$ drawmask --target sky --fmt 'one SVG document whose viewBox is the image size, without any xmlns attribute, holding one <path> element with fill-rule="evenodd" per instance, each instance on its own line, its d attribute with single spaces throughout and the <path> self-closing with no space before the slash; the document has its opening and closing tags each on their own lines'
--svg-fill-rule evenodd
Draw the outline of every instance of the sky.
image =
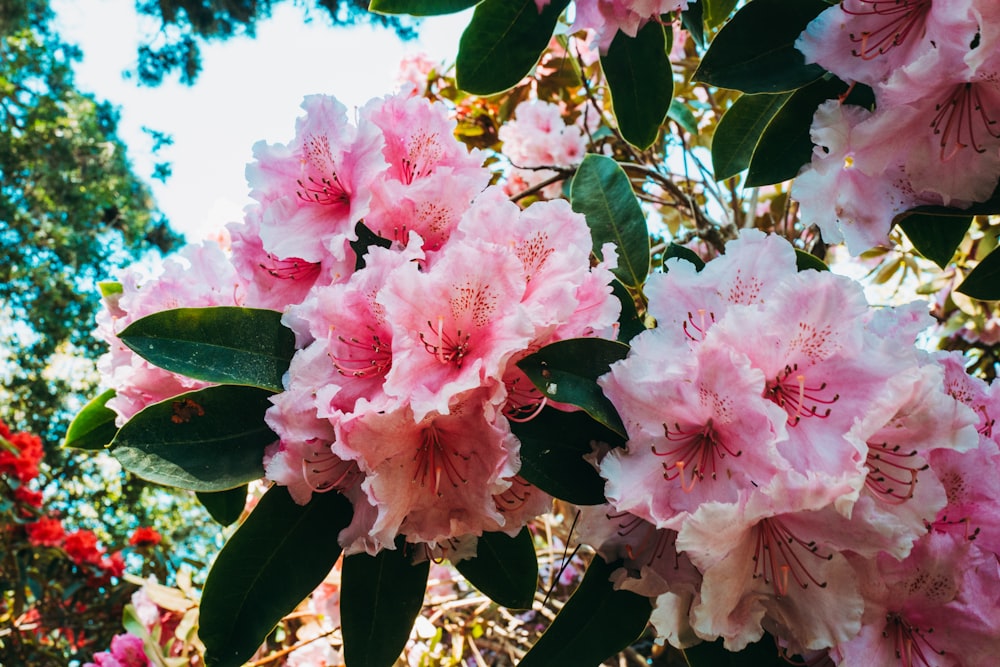
<svg viewBox="0 0 1000 667">
<path fill-rule="evenodd" d="M 202 72 L 194 86 L 183 86 L 173 77 L 157 87 L 141 87 L 123 74 L 135 65 L 140 26 L 133 0 L 52 0 L 59 31 L 67 41 L 82 47 L 84 58 L 76 67 L 77 87 L 117 106 L 120 112 L 119 134 L 126 144 L 136 172 L 151 184 L 158 204 L 174 227 L 194 243 L 214 233 L 227 222 L 241 220 L 243 207 L 250 202 L 244 173 L 255 142 L 286 143 L 292 139 L 303 96 L 316 93 L 333 94 L 350 108 L 362 106 L 367 100 L 395 91 L 398 63 L 405 54 L 425 52 L 435 61 L 453 61 L 460 35 L 469 19 L 469 12 L 423 20 L 416 40 L 401 42 L 391 30 L 364 27 L 333 29 L 317 10 L 311 23 L 305 23 L 303 8 L 290 1 L 277 5 L 271 18 L 258 24 L 256 39 L 238 38 L 202 46 Z M 152 139 L 143 126 L 171 135 L 175 143 L 152 155 Z M 155 162 L 170 161 L 174 173 L 164 184 L 150 178 Z"/>
</svg>

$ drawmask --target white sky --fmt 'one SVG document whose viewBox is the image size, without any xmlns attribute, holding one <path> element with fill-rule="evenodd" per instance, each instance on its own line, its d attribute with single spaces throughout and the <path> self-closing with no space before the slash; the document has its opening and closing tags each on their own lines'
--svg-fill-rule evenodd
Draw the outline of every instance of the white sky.
<svg viewBox="0 0 1000 667">
<path fill-rule="evenodd" d="M 119 133 L 127 145 L 137 173 L 151 184 L 159 205 L 175 228 L 196 242 L 228 222 L 240 219 L 248 200 L 244 171 L 256 140 L 284 143 L 291 139 L 303 96 L 314 93 L 334 94 L 350 108 L 393 91 L 398 63 L 405 53 L 427 52 L 434 60 L 452 61 L 469 13 L 424 19 L 417 39 L 402 43 L 391 30 L 360 27 L 351 29 L 331 28 L 319 10 L 307 25 L 302 9 L 289 0 L 276 7 L 272 18 L 258 24 L 256 39 L 238 38 L 202 46 L 202 73 L 193 88 L 176 83 L 176 76 L 156 88 L 142 87 L 122 74 L 134 66 L 140 29 L 132 0 L 52 0 L 61 35 L 83 49 L 84 59 L 76 68 L 76 86 L 118 106 L 121 116 Z M 174 144 L 153 157 L 150 137 L 141 130 L 143 126 L 173 135 Z M 171 161 L 174 175 L 164 184 L 148 178 L 156 161 Z"/>
</svg>

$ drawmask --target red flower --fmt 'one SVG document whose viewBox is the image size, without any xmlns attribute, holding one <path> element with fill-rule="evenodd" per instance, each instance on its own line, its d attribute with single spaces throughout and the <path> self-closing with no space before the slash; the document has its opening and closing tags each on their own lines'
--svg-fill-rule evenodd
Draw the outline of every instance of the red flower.
<svg viewBox="0 0 1000 667">
<path fill-rule="evenodd" d="M 14 492 L 14 501 L 22 503 L 37 508 L 41 507 L 43 500 L 43 492 L 35 491 L 25 486 L 19 486 Z"/>
<path fill-rule="evenodd" d="M 125 563 L 121 551 L 116 551 L 109 556 L 102 559 L 100 565 L 107 573 L 114 577 L 121 578 L 124 573 L 125 567 Z"/>
<path fill-rule="evenodd" d="M 23 484 L 38 476 L 38 465 L 43 456 L 43 450 L 41 440 L 37 436 L 24 432 L 11 434 L 5 426 L 0 435 L 13 447 L 14 451 L 5 446 L 0 446 L 0 474 L 10 474 L 14 476 Z"/>
<path fill-rule="evenodd" d="M 97 545 L 97 538 L 95 534 L 88 530 L 78 530 L 66 536 L 63 547 L 72 560 L 78 564 L 85 564 L 99 565 L 103 554 Z"/>
<path fill-rule="evenodd" d="M 149 527 L 139 527 L 134 531 L 129 540 L 130 545 L 138 547 L 151 547 L 159 544 L 162 538 L 160 534 L 153 528 Z"/>
<path fill-rule="evenodd" d="M 27 524 L 25 528 L 30 543 L 36 546 L 58 546 L 66 536 L 61 523 L 58 519 L 44 517 L 33 523 Z"/>
</svg>

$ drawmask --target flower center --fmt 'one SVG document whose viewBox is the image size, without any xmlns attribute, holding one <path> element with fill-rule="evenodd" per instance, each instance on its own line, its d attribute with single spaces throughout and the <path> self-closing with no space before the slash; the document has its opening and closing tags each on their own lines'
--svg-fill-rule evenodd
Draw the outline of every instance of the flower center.
<svg viewBox="0 0 1000 667">
<path fill-rule="evenodd" d="M 343 348 L 344 355 L 339 356 L 329 353 L 335 367 L 340 375 L 358 378 L 367 378 L 375 376 L 383 376 L 390 370 L 392 362 L 391 347 L 382 341 L 379 335 L 370 327 L 372 333 L 370 339 L 362 341 L 360 338 L 339 336 L 337 337 Z"/>
<path fill-rule="evenodd" d="M 850 34 L 851 41 L 858 44 L 858 48 L 852 50 L 852 55 L 869 60 L 884 54 L 903 43 L 912 34 L 922 34 L 923 23 L 931 7 L 931 0 L 857 0 L 862 6 L 855 10 L 848 9 L 845 2 L 841 4 L 842 11 L 854 16 L 862 16 L 879 17 L 883 20 L 873 29 Z"/>
<path fill-rule="evenodd" d="M 994 138 L 1000 138 L 1000 129 L 995 119 L 991 118 L 984 107 L 979 83 L 968 82 L 958 84 L 945 94 L 935 106 L 936 114 L 930 125 L 933 130 L 933 134 L 939 136 L 940 159 L 946 163 L 963 149 L 970 147 L 977 153 L 983 153 L 987 150 L 976 137 L 983 138 L 982 131 Z"/>
<path fill-rule="evenodd" d="M 809 571 L 809 557 L 828 561 L 832 559 L 832 554 L 821 554 L 815 541 L 805 541 L 791 533 L 778 518 L 767 518 L 760 521 L 753 529 L 755 533 L 754 566 L 753 579 L 762 578 L 765 584 L 771 584 L 778 599 L 784 597 L 788 592 L 790 583 L 794 583 L 804 589 L 811 583 L 824 589 L 828 583 L 819 580 Z"/>
<path fill-rule="evenodd" d="M 818 385 L 807 385 L 805 374 L 798 371 L 798 364 L 785 367 L 765 392 L 765 396 L 784 409 L 788 415 L 787 423 L 791 426 L 796 426 L 803 417 L 817 417 L 823 419 L 829 417 L 832 411 L 828 406 L 839 400 L 839 394 L 835 394 L 831 397 L 822 395 L 830 393 L 825 382 Z"/>
<path fill-rule="evenodd" d="M 932 662 L 927 657 L 932 654 L 945 655 L 943 650 L 936 649 L 927 636 L 933 633 L 933 628 L 921 629 L 909 623 L 897 613 L 891 612 L 886 614 L 886 627 L 882 634 L 884 638 L 889 639 L 893 642 L 895 655 L 903 667 L 916 667 L 920 665 L 927 667 L 938 664 L 937 659 Z"/>
<path fill-rule="evenodd" d="M 892 504 L 901 504 L 914 496 L 918 472 L 929 468 L 927 464 L 917 467 L 910 464 L 917 454 L 916 450 L 901 453 L 899 444 L 891 448 L 887 443 L 876 444 L 868 442 L 869 449 L 866 462 L 868 472 L 865 482 L 868 489 L 884 502 Z"/>
<path fill-rule="evenodd" d="M 336 489 L 343 489 L 348 487 L 362 474 L 354 461 L 345 461 L 331 452 L 327 451 L 316 452 L 302 460 L 302 472 L 304 480 L 311 490 L 318 493 L 322 493 Z"/>
<path fill-rule="evenodd" d="M 347 204 L 350 198 L 349 194 L 338 178 L 330 149 L 329 140 L 327 136 L 312 136 L 305 142 L 305 154 L 302 162 L 303 172 L 308 163 L 323 176 L 316 177 L 310 176 L 296 180 L 299 187 L 297 194 L 300 199 L 307 202 L 323 205 Z"/>
<path fill-rule="evenodd" d="M 446 481 L 454 488 L 458 488 L 459 484 L 468 484 L 468 479 L 464 477 L 459 469 L 460 462 L 468 462 L 471 457 L 462 455 L 456 451 L 448 449 L 446 444 L 442 442 L 439 431 L 432 425 L 422 431 L 421 436 L 421 444 L 414 456 L 413 461 L 416 465 L 413 480 L 414 484 L 419 481 L 421 487 L 425 487 L 430 484 L 433 493 L 439 497 L 443 496 L 441 489 L 442 481 Z"/>
<path fill-rule="evenodd" d="M 280 259 L 268 253 L 266 261 L 258 263 L 260 267 L 273 277 L 283 280 L 315 281 L 321 270 L 321 264 L 311 262 L 298 258 Z"/>
<path fill-rule="evenodd" d="M 427 322 L 429 333 L 422 332 L 418 335 L 427 352 L 433 355 L 443 364 L 453 364 L 457 367 L 461 367 L 465 356 L 468 354 L 470 347 L 469 342 L 472 335 L 459 329 L 452 335 L 444 329 L 444 316 L 438 316 L 436 325 L 429 320 Z"/>
<path fill-rule="evenodd" d="M 717 474 L 717 462 L 727 455 L 737 457 L 742 454 L 742 450 L 734 451 L 719 439 L 713 425 L 713 420 L 709 419 L 704 425 L 686 429 L 681 428 L 677 422 L 672 429 L 663 423 L 665 437 L 673 446 L 665 451 L 658 451 L 657 446 L 653 445 L 652 450 L 655 455 L 669 458 L 662 464 L 664 471 L 663 476 L 668 482 L 680 478 L 683 491 L 693 490 L 696 481 L 702 481 L 707 473 L 714 480 Z"/>
<path fill-rule="evenodd" d="M 697 321 L 693 313 L 687 312 L 687 320 L 683 322 L 682 326 L 684 333 L 688 339 L 697 342 L 704 340 L 708 326 L 715 323 L 714 313 L 708 312 L 708 319 L 706 320 L 706 309 L 697 309 Z"/>
</svg>

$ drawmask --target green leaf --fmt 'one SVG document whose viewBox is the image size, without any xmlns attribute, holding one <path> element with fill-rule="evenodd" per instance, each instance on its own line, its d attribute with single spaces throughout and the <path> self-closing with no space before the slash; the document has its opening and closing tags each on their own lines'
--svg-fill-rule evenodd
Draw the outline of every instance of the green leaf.
<svg viewBox="0 0 1000 667">
<path fill-rule="evenodd" d="M 674 81 L 668 55 L 667 42 L 663 25 L 655 21 L 651 21 L 638 31 L 637 35 L 633 38 L 620 31 L 616 34 L 606 54 L 601 56 L 601 64 L 611 92 L 612 107 L 622 135 L 628 142 L 641 149 L 645 149 L 654 143 L 672 102 Z"/>
<path fill-rule="evenodd" d="M 535 0 L 485 0 L 476 6 L 471 22 L 461 36 L 456 64 L 456 79 L 458 87 L 467 92 L 480 95 L 491 95 L 511 88 L 532 70 L 549 42 L 559 17 L 570 0 L 554 0 L 539 13 Z"/>
<path fill-rule="evenodd" d="M 703 14 L 703 7 L 704 3 L 700 1 L 688 3 L 688 8 L 681 13 L 681 20 L 683 28 L 690 33 L 698 47 L 704 47 L 705 43 L 705 36 Z"/>
<path fill-rule="evenodd" d="M 390 240 L 384 238 L 376 234 L 362 222 L 358 222 L 355 226 L 355 232 L 357 236 L 357 240 L 348 242 L 356 256 L 355 267 L 355 272 L 365 268 L 367 251 L 372 247 L 390 248 L 392 244 Z"/>
<path fill-rule="evenodd" d="M 698 273 L 705 267 L 705 262 L 691 249 L 681 245 L 671 242 L 667 247 L 663 254 L 663 272 L 668 272 L 667 261 L 672 258 L 678 258 L 686 261 L 694 265 Z"/>
<path fill-rule="evenodd" d="M 538 579 L 538 565 L 531 534 L 527 527 L 523 527 L 515 538 L 500 532 L 484 533 L 478 540 L 477 553 L 474 558 L 462 560 L 454 564 L 457 570 L 476 588 L 496 603 L 511 609 L 527 609 L 532 607 Z"/>
<path fill-rule="evenodd" d="M 719 181 L 735 176 L 749 166 L 756 145 L 768 124 L 792 94 L 790 93 L 741 95 L 725 112 L 720 119 L 712 140 L 711 151 L 715 179 Z"/>
<path fill-rule="evenodd" d="M 536 418 L 523 422 L 511 422 L 511 430 L 521 443 L 520 453 L 522 466 L 519 473 L 522 478 L 554 497 L 579 505 L 599 505 L 606 502 L 604 495 L 604 480 L 583 456 L 591 453 L 591 443 L 595 441 L 605 442 L 613 446 L 624 446 L 624 438 L 596 422 L 583 412 L 563 412 L 547 406 Z"/>
<path fill-rule="evenodd" d="M 722 639 L 711 642 L 703 642 L 683 651 L 689 667 L 787 667 L 791 664 L 806 664 L 783 659 L 770 635 L 766 634 L 760 641 L 750 644 L 739 652 L 733 652 L 724 648 Z"/>
<path fill-rule="evenodd" d="M 425 16 L 440 15 L 458 12 L 477 5 L 482 0 L 371 0 L 369 7 L 369 11 L 385 14 L 407 14 L 415 16 Z"/>
<path fill-rule="evenodd" d="M 771 119 L 756 145 L 746 179 L 746 187 L 753 187 L 781 182 L 795 177 L 803 165 L 811 161 L 813 147 L 810 130 L 815 111 L 822 102 L 846 91 L 848 86 L 838 79 L 832 78 L 817 81 L 796 91 Z"/>
<path fill-rule="evenodd" d="M 674 98 L 670 104 L 667 115 L 672 120 L 673 120 L 691 135 L 698 135 L 698 127 L 697 120 L 693 114 L 684 103 Z"/>
<path fill-rule="evenodd" d="M 244 385 L 279 391 L 283 390 L 281 379 L 294 353 L 294 334 L 281 324 L 281 313 L 276 311 L 235 307 L 209 307 L 205 308 L 183 308 L 158 312 L 133 322 L 119 336 L 123 343 L 151 363 L 172 372 L 208 382 Z"/>
<path fill-rule="evenodd" d="M 968 275 L 956 290 L 975 299 L 990 301 L 1000 300 L 1000 248 L 996 248 L 984 258 Z"/>
<path fill-rule="evenodd" d="M 599 667 L 603 661 L 617 653 L 635 641 L 644 631 L 652 611 L 652 604 L 650 598 L 625 590 L 615 590 L 609 579 L 612 573 L 621 563 L 606 564 L 600 557 L 594 557 L 580 585 L 549 627 L 519 663 L 519 667 L 550 667 L 554 665 L 571 665 L 575 667 Z"/>
<path fill-rule="evenodd" d="M 933 262 L 943 269 L 948 265 L 970 226 L 973 218 L 971 215 L 957 215 L 905 212 L 894 219 L 920 254 Z"/>
<path fill-rule="evenodd" d="M 795 250 L 796 258 L 796 266 L 798 271 L 810 270 L 825 271 L 829 271 L 829 266 L 819 258 L 812 254 L 796 248 Z"/>
<path fill-rule="evenodd" d="M 823 0 L 753 0 L 742 7 L 715 37 L 693 77 L 697 81 L 724 88 L 739 90 L 746 93 L 771 93 L 795 90 L 820 78 L 826 71 L 817 64 L 806 64 L 803 55 L 794 47 L 794 43 L 809 22 L 830 6 Z"/>
<path fill-rule="evenodd" d="M 711 28 L 715 28 L 723 24 L 732 12 L 737 4 L 738 0 L 699 0 L 699 4 L 704 3 L 704 13 L 705 23 Z"/>
<path fill-rule="evenodd" d="M 73 419 L 68 428 L 63 446 L 89 450 L 101 450 L 108 446 L 114 438 L 119 428 L 115 424 L 117 414 L 106 406 L 107 401 L 114 397 L 115 393 L 114 389 L 109 389 L 87 403 Z"/>
<path fill-rule="evenodd" d="M 98 283 L 98 286 L 101 296 L 107 298 L 107 297 L 123 293 L 123 286 L 120 282 L 114 281 L 103 281 Z"/>
<path fill-rule="evenodd" d="M 352 521 L 351 503 L 337 492 L 314 494 L 308 505 L 300 506 L 293 501 L 285 487 L 273 486 L 261 499 L 253 511 L 227 542 L 213 564 L 206 580 L 200 605 L 199 637 L 206 647 L 207 667 L 237 667 L 248 661 L 280 619 L 290 612 L 322 582 L 340 556 L 341 548 L 337 540 L 339 532 Z"/>
<path fill-rule="evenodd" d="M 142 478 L 156 483 L 197 491 L 221 491 L 237 487 L 263 476 L 263 456 L 265 447 L 275 441 L 276 437 L 263 421 L 264 412 L 271 406 L 269 399 L 273 392 L 251 387 L 223 385 L 188 393 L 148 406 L 130 419 L 119 431 L 111 444 L 111 452 L 126 469 Z"/>
<path fill-rule="evenodd" d="M 215 521 L 223 526 L 228 526 L 236 522 L 241 515 L 246 505 L 248 488 L 246 484 L 226 491 L 208 492 L 197 492 L 196 495 L 199 501 L 206 509 Z"/>
<path fill-rule="evenodd" d="M 614 280 L 612 284 L 613 295 L 618 299 L 621 305 L 621 310 L 618 322 L 619 326 L 617 340 L 627 344 L 632 338 L 646 330 L 643 319 L 639 316 L 635 301 L 632 295 L 620 281 Z"/>
<path fill-rule="evenodd" d="M 589 154 L 584 159 L 573 179 L 571 187 L 571 201 L 573 210 L 584 215 L 591 230 L 594 254 L 603 260 L 602 247 L 604 243 L 611 242 L 616 244 L 618 256 L 618 266 L 612 273 L 626 285 L 635 288 L 642 285 L 648 273 L 650 249 L 646 220 L 629 180 L 623 169 L 612 159 L 601 155 Z"/>
<path fill-rule="evenodd" d="M 555 342 L 518 361 L 517 365 L 546 397 L 558 402 L 580 407 L 595 420 L 624 437 L 625 429 L 615 408 L 596 382 L 597 378 L 607 373 L 611 364 L 626 357 L 630 348 L 624 343 L 597 338 L 578 338 Z"/>
<path fill-rule="evenodd" d="M 403 650 L 414 622 L 422 606 L 430 564 L 428 560 L 414 565 L 406 543 L 400 537 L 394 550 L 383 549 L 376 557 L 363 553 L 346 557 L 343 566 L 341 592 L 341 612 L 345 662 L 352 667 L 392 667 Z"/>
</svg>

